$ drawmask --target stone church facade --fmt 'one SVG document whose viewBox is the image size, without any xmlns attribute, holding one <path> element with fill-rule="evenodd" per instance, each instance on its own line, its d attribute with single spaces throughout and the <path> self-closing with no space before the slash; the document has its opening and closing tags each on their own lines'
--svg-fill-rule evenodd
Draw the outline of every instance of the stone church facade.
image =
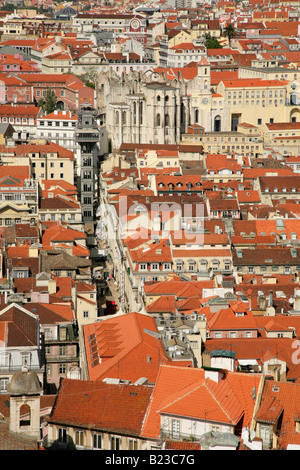
<svg viewBox="0 0 300 470">
<path fill-rule="evenodd" d="M 112 143 L 112 150 L 117 150 L 122 143 L 179 144 L 181 139 L 181 135 L 186 133 L 189 125 L 196 124 L 203 127 L 206 132 L 217 130 L 228 130 L 228 121 L 225 117 L 225 110 L 223 104 L 220 108 L 220 100 L 218 107 L 214 107 L 213 93 L 210 81 L 210 65 L 204 57 L 198 64 L 196 77 L 188 80 L 184 79 L 180 71 L 175 78 L 170 78 L 166 72 L 162 71 L 130 72 L 119 77 L 112 71 L 104 73 L 99 76 L 97 93 L 98 101 L 97 105 L 101 120 L 105 123 L 107 131 Z"/>
</svg>

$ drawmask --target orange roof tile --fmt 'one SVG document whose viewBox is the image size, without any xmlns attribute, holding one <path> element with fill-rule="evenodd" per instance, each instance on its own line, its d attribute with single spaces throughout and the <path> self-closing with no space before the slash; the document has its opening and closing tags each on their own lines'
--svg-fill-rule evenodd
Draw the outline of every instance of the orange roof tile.
<svg viewBox="0 0 300 470">
<path fill-rule="evenodd" d="M 81 380 L 64 379 L 61 384 L 51 416 L 50 421 L 84 427 L 89 428 L 92 422 L 94 429 L 124 434 L 131 436 L 139 436 L 152 392 L 152 388 L 143 386 L 135 386 L 124 384 L 108 384 L 100 382 Z"/>
<path fill-rule="evenodd" d="M 147 377 L 149 382 L 155 382 L 160 363 L 167 363 L 171 361 L 166 355 L 163 345 L 160 339 L 151 334 L 146 331 L 158 332 L 154 319 L 147 315 L 131 312 L 131 313 L 120 315 L 116 315 L 109 319 L 89 325 L 85 325 L 83 329 L 88 367 L 89 377 L 92 380 L 102 380 L 106 377 L 113 377 L 134 382 L 142 377 Z M 103 354 L 103 360 L 100 359 Z"/>
<path fill-rule="evenodd" d="M 244 416 L 244 426 L 250 425 L 255 402 L 251 399 L 251 392 L 254 385 L 258 386 L 260 378 L 259 374 L 253 375 L 227 372 L 225 377 L 218 383 L 206 377 L 203 369 L 194 369 L 163 365 L 161 365 L 157 378 L 148 412 L 145 419 L 141 436 L 155 439 L 159 438 L 161 428 L 160 413 L 184 416 L 210 422 L 215 421 L 222 422 L 235 426 L 241 417 Z"/>
</svg>

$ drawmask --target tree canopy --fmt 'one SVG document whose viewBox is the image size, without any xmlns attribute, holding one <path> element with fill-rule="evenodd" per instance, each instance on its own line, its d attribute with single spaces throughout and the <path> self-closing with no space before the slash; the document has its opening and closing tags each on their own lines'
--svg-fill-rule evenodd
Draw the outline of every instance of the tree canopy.
<svg viewBox="0 0 300 470">
<path fill-rule="evenodd" d="M 232 37 L 233 39 L 236 35 L 236 31 L 233 25 L 232 24 L 228 24 L 224 29 L 223 32 L 224 36 L 228 37 L 229 43 L 230 44 Z"/>
<path fill-rule="evenodd" d="M 53 112 L 56 108 L 57 102 L 57 98 L 55 92 L 49 87 L 48 87 L 44 97 L 38 101 L 38 106 L 42 107 L 43 111 L 47 114 L 49 114 Z"/>
<path fill-rule="evenodd" d="M 206 45 L 207 49 L 215 49 L 222 48 L 222 46 L 219 41 L 215 38 L 211 37 L 211 36 L 208 32 L 206 35 L 205 33 L 205 37 Z"/>
</svg>

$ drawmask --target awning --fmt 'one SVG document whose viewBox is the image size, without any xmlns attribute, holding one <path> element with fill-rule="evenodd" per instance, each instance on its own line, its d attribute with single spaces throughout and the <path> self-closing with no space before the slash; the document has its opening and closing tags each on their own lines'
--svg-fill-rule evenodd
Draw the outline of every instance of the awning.
<svg viewBox="0 0 300 470">
<path fill-rule="evenodd" d="M 257 360 L 253 359 L 238 359 L 238 363 L 243 366 L 252 365 L 258 365 Z"/>
</svg>

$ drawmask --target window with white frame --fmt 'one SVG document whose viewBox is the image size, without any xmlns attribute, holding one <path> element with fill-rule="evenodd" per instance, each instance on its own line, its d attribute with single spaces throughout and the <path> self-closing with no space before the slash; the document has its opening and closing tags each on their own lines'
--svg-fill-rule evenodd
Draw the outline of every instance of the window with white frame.
<svg viewBox="0 0 300 470">
<path fill-rule="evenodd" d="M 76 447 L 84 447 L 84 431 L 78 430 L 76 431 L 75 432 L 75 443 Z"/>
<path fill-rule="evenodd" d="M 178 271 L 182 271 L 183 269 L 183 263 L 181 262 L 177 262 L 176 265 L 176 270 Z"/>
<path fill-rule="evenodd" d="M 21 353 L 22 365 L 25 365 L 30 366 L 31 362 L 31 354 L 28 352 L 23 352 Z"/>
<path fill-rule="evenodd" d="M 175 419 L 172 419 L 172 424 L 171 422 L 172 428 L 171 430 L 172 434 L 172 438 L 177 439 L 179 439 L 180 435 L 180 421 Z"/>
<path fill-rule="evenodd" d="M 120 438 L 115 436 L 111 436 L 111 450 L 120 450 L 121 448 L 121 440 Z"/>
<path fill-rule="evenodd" d="M 60 442 L 67 443 L 67 429 L 65 428 L 58 428 L 58 439 Z"/>
<path fill-rule="evenodd" d="M 195 262 L 193 261 L 189 261 L 188 264 L 188 271 L 194 271 L 195 269 Z"/>
<path fill-rule="evenodd" d="M 133 439 L 129 439 L 128 442 L 128 450 L 138 450 L 138 444 L 137 440 Z"/>
<path fill-rule="evenodd" d="M 93 449 L 96 450 L 100 450 L 102 447 L 102 435 L 97 433 L 94 433 L 93 436 Z"/>
<path fill-rule="evenodd" d="M 1 377 L 3 378 L 0 378 L 0 393 L 8 392 L 7 391 L 7 385 L 9 381 L 9 378 L 5 377 Z"/>
</svg>

